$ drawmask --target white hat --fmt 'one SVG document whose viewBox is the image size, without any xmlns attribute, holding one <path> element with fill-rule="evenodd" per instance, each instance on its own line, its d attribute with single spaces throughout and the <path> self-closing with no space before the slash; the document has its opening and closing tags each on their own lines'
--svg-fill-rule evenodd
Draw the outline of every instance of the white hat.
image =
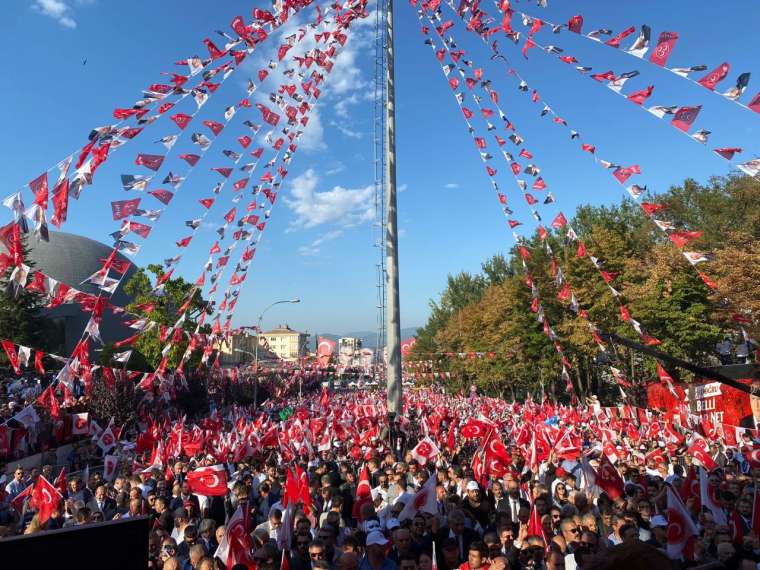
<svg viewBox="0 0 760 570">
<path fill-rule="evenodd" d="M 370 533 L 374 531 L 379 531 L 381 527 L 379 521 L 372 519 L 371 519 L 365 522 L 365 532 Z"/>
<path fill-rule="evenodd" d="M 369 532 L 366 539 L 366 546 L 378 545 L 383 546 L 387 545 L 388 541 L 382 533 L 378 530 L 374 530 Z"/>
<path fill-rule="evenodd" d="M 650 525 L 652 528 L 663 527 L 667 527 L 668 523 L 665 517 L 661 515 L 656 515 L 651 518 Z"/>
<path fill-rule="evenodd" d="M 472 480 L 467 483 L 466 488 L 467 491 L 476 490 L 480 490 L 479 486 L 477 482 Z"/>
<path fill-rule="evenodd" d="M 386 527 L 388 530 L 392 530 L 400 527 L 401 525 L 398 519 L 396 518 L 390 518 L 386 523 Z"/>
</svg>

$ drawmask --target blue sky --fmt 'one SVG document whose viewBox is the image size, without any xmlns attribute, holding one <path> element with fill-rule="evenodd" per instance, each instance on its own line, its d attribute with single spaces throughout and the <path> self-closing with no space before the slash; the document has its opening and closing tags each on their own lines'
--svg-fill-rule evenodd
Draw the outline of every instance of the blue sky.
<svg viewBox="0 0 760 570">
<path fill-rule="evenodd" d="M 112 109 L 131 105 L 146 85 L 163 80 L 159 72 L 180 70 L 172 62 L 205 51 L 202 40 L 226 29 L 235 15 L 250 17 L 252 7 L 267 7 L 261 2 L 58 0 L 12 1 L 5 4 L 0 30 L 9 49 L 0 107 L 0 164 L 7 196 L 85 142 L 90 128 L 112 122 Z M 263 307 L 280 298 L 301 297 L 301 305 L 282 305 L 269 312 L 264 326 L 286 322 L 301 330 L 333 332 L 374 329 L 376 316 L 375 267 L 377 256 L 372 237 L 372 25 L 358 26 L 339 62 L 293 162 L 239 302 L 234 324 L 252 324 Z M 478 269 L 481 260 L 509 249 L 513 243 L 456 105 L 430 48 L 424 45 L 413 9 L 405 2 L 396 3 L 398 164 L 402 327 L 419 326 L 427 319 L 427 300 L 441 292 L 447 273 Z M 608 159 L 624 165 L 640 164 L 650 190 L 663 190 L 688 176 L 700 179 L 728 172 L 728 163 L 613 93 L 536 49 L 524 61 L 515 46 L 501 39 L 502 52 L 555 109 Z M 637 2 L 613 3 L 591 0 L 580 3 L 553 0 L 546 11 L 524 1 L 517 7 L 560 23 L 582 10 L 586 31 L 607 26 L 617 32 L 630 25 L 650 24 L 654 42 L 661 31 L 678 31 L 681 36 L 669 64 L 675 66 L 732 64 L 731 74 L 718 88 L 725 91 L 742 71 L 754 73 L 743 102 L 760 90 L 760 72 L 750 43 L 760 25 L 760 10 L 744 2 L 729 0 L 718 6 L 682 0 Z M 458 25 L 453 32 L 467 56 L 483 68 L 502 97 L 502 106 L 518 127 L 562 210 L 570 215 L 578 204 L 618 202 L 624 188 L 572 144 L 565 130 L 538 116 L 540 109 L 517 91 L 502 61 L 491 62 L 486 48 Z M 642 71 L 624 90 L 628 92 L 656 85 L 648 104 L 705 106 L 695 126 L 713 131 L 708 147 L 744 147 L 743 160 L 754 158 L 760 115 L 749 113 L 663 70 L 565 32 L 556 37 L 545 29 L 536 38 L 541 43 L 558 45 L 596 71 Z M 110 201 L 128 198 L 120 187 L 120 173 L 147 173 L 131 163 L 138 152 L 162 153 L 163 146 L 153 143 L 172 126 L 161 120 L 106 163 L 78 202 L 71 202 L 66 230 L 106 242 L 118 224 L 110 219 Z M 216 178 L 207 169 L 220 164 L 221 148 L 234 148 L 221 141 L 214 146 L 155 229 L 135 261 L 143 265 L 175 254 L 173 241 L 188 234 L 182 222 L 201 214 L 196 199 L 207 196 Z M 269 57 L 256 56 L 226 82 L 204 109 L 202 118 L 217 119 L 222 109 L 243 97 L 245 83 Z M 177 270 L 194 281 L 215 236 L 212 229 L 203 230 Z M 207 219 L 215 224 L 227 210 L 220 206 Z M 514 184 L 506 175 L 499 182 L 514 197 Z M 189 149 L 189 142 L 175 146 L 174 156 Z M 515 197 L 517 216 L 528 218 Z M 493 14 L 492 3 L 482 3 Z"/>
</svg>

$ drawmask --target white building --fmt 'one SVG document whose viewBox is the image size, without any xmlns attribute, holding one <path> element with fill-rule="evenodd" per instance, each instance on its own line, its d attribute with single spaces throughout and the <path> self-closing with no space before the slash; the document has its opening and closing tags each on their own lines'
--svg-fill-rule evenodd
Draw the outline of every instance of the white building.
<svg viewBox="0 0 760 570">
<path fill-rule="evenodd" d="M 266 340 L 267 348 L 276 354 L 282 359 L 288 361 L 294 361 L 306 355 L 308 347 L 308 334 L 291 329 L 287 324 L 262 333 L 260 342 L 260 346 L 264 346 L 264 340 Z"/>
</svg>

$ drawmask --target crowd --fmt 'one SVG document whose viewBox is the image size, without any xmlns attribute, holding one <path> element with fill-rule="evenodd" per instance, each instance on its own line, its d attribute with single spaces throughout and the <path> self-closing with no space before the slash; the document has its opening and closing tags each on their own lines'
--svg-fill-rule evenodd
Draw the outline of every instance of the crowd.
<svg viewBox="0 0 760 570">
<path fill-rule="evenodd" d="M 425 389 L 406 396 L 404 416 L 389 426 L 381 393 L 315 393 L 303 399 L 272 400 L 259 410 L 230 406 L 192 423 L 173 414 L 141 418 L 140 433 L 103 452 L 91 449 L 93 464 L 113 459 L 111 468 L 85 470 L 67 475 L 48 465 L 28 470 L 18 467 L 3 484 L 4 495 L 0 503 L 0 536 L 33 533 L 138 516 L 150 516 L 149 559 L 150 568 L 181 569 L 399 570 L 461 570 L 635 568 L 718 568 L 747 570 L 757 568 L 760 557 L 754 483 L 760 474 L 753 452 L 755 432 L 747 430 L 737 439 L 705 433 L 705 424 L 682 409 L 661 413 L 621 406 L 572 408 L 541 402 L 508 403 L 483 397 L 453 397 Z M 50 484 L 61 493 L 52 505 L 35 504 L 35 489 Z"/>
</svg>

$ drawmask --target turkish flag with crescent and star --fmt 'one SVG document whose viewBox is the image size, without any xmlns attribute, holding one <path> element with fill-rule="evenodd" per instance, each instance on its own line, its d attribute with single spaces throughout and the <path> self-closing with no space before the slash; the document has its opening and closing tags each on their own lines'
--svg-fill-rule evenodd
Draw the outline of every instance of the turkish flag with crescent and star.
<svg viewBox="0 0 760 570">
<path fill-rule="evenodd" d="M 690 548 L 688 548 L 693 541 L 694 537 L 699 534 L 688 512 L 675 491 L 669 485 L 667 488 L 667 554 L 672 559 L 679 559 L 683 556 L 688 556 Z"/>
<path fill-rule="evenodd" d="M 71 415 L 72 421 L 72 435 L 81 435 L 88 434 L 90 429 L 89 422 L 89 415 L 86 411 L 81 413 L 76 413 Z"/>
<path fill-rule="evenodd" d="M 372 502 L 371 488 L 368 469 L 365 464 L 361 472 L 356 491 L 356 495 L 352 512 L 352 516 L 361 522 L 363 521 L 361 514 L 361 507 L 365 504 L 371 504 Z"/>
<path fill-rule="evenodd" d="M 687 449 L 687 453 L 699 462 L 703 467 L 709 471 L 711 471 L 717 468 L 717 464 L 709 454 L 708 444 L 706 440 L 696 434 L 693 434 L 692 442 Z"/>
<path fill-rule="evenodd" d="M 416 446 L 411 451 L 412 457 L 419 463 L 422 465 L 426 465 L 428 461 L 436 457 L 440 452 L 438 448 L 432 440 L 426 436 L 420 440 Z"/>
<path fill-rule="evenodd" d="M 434 515 L 437 514 L 437 498 L 436 493 L 437 479 L 435 474 L 428 478 L 424 484 L 406 504 L 398 517 L 399 522 L 408 519 L 412 519 L 419 512 L 426 512 Z"/>
<path fill-rule="evenodd" d="M 56 488 L 41 475 L 40 475 L 32 491 L 31 496 L 30 506 L 38 510 L 38 517 L 41 524 L 44 524 L 49 519 L 60 503 L 62 496 Z"/>
<path fill-rule="evenodd" d="M 599 460 L 599 466 L 596 472 L 596 483 L 613 501 L 623 496 L 624 490 L 624 481 L 618 472 L 606 456 L 602 454 Z"/>
<path fill-rule="evenodd" d="M 225 496 L 227 492 L 227 474 L 225 468 L 221 465 L 215 465 L 200 468 L 188 473 L 186 480 L 190 488 L 190 492 L 205 496 Z"/>
</svg>

